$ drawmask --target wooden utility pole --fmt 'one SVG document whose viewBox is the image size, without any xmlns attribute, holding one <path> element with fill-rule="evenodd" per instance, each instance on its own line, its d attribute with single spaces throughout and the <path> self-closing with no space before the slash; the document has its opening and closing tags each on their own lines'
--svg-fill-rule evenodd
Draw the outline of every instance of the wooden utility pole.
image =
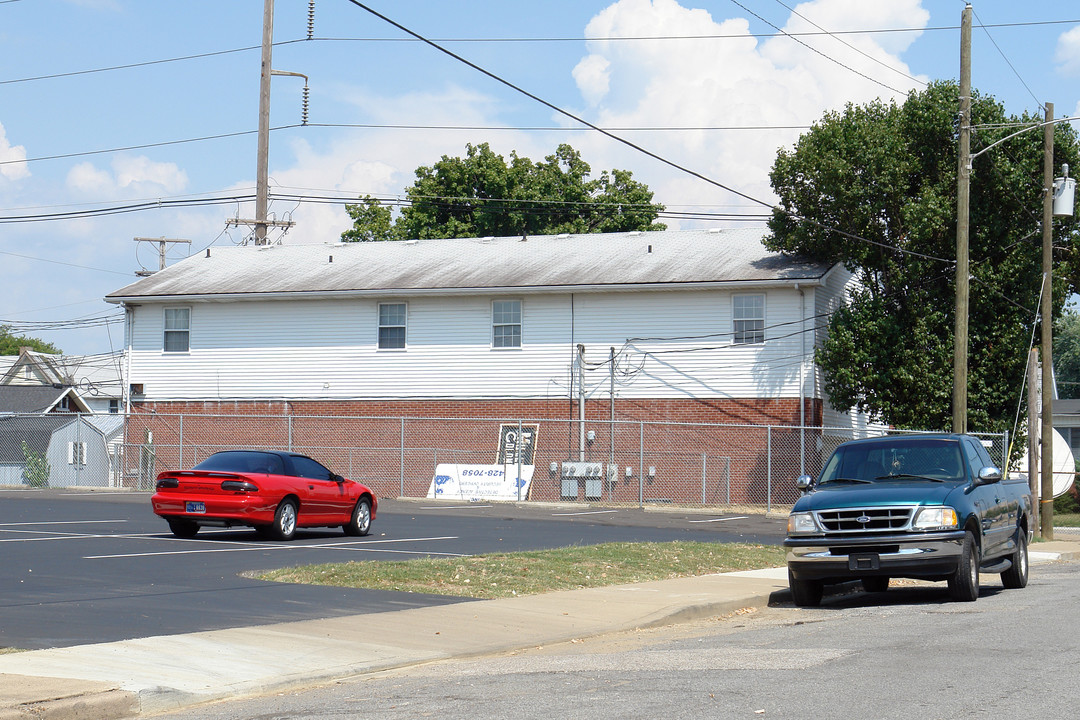
<svg viewBox="0 0 1080 720">
<path fill-rule="evenodd" d="M 1054 139 L 1054 103 L 1045 103 L 1044 145 L 1044 185 L 1042 231 L 1042 263 L 1044 286 L 1041 301 L 1042 395 L 1041 440 L 1041 497 L 1040 508 L 1042 535 L 1046 540 L 1053 540 L 1053 458 L 1052 447 L 1054 435 L 1052 417 L 1054 383 L 1052 357 L 1052 300 L 1053 296 L 1052 273 L 1052 236 L 1054 180 L 1053 165 Z"/>
<path fill-rule="evenodd" d="M 274 0 L 264 0 L 264 9 L 261 58 L 259 109 L 259 120 L 257 154 L 256 207 L 254 227 L 255 245 L 266 245 L 268 198 L 268 168 L 269 134 L 270 92 L 271 88 Z"/>
<path fill-rule="evenodd" d="M 158 244 L 159 260 L 159 266 L 158 270 L 164 270 L 166 266 L 166 250 L 168 244 L 191 244 L 192 241 L 187 239 L 168 239 L 163 237 L 157 238 L 136 237 L 132 239 L 136 242 L 148 242 Z M 151 275 L 154 271 L 141 270 L 136 272 L 136 275 L 143 277 Z"/>
<path fill-rule="evenodd" d="M 1039 395 L 1040 391 L 1039 370 L 1039 353 L 1037 349 L 1031 348 L 1028 355 L 1027 386 L 1028 450 L 1028 468 L 1029 488 L 1033 503 L 1039 496 L 1039 471 L 1040 467 L 1039 458 L 1039 451 L 1040 447 L 1039 434 L 1042 424 L 1035 421 L 1039 416 Z M 1036 528 L 1039 523 L 1037 517 L 1034 521 Z"/>
<path fill-rule="evenodd" d="M 968 317 L 969 299 L 969 246 L 970 164 L 971 89 L 971 46 L 972 6 L 967 4 L 962 15 L 960 87 L 960 126 L 957 191 L 956 289 L 954 345 L 954 379 L 952 411 L 954 432 L 961 433 L 967 430 Z"/>
</svg>

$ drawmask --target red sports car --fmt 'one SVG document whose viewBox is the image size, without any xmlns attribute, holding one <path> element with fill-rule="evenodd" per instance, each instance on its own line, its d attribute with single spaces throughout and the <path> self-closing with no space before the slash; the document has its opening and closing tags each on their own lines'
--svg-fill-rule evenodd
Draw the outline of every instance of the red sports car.
<svg viewBox="0 0 1080 720">
<path fill-rule="evenodd" d="M 254 450 L 230 450 L 215 453 L 189 470 L 165 471 L 158 475 L 152 502 L 153 511 L 167 521 L 173 534 L 181 538 L 192 538 L 202 526 L 222 527 L 249 526 L 262 534 L 281 540 L 292 540 L 297 528 L 341 526 L 347 535 L 366 536 L 376 515 L 377 501 L 371 490 L 363 484 L 343 478 L 309 457 L 291 452 Z"/>
</svg>

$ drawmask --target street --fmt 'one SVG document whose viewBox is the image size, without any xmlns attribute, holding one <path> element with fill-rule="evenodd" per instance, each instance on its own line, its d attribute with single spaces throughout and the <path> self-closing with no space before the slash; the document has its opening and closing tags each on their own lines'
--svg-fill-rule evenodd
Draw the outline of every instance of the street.
<svg viewBox="0 0 1080 720">
<path fill-rule="evenodd" d="M 444 719 L 558 717 L 589 719 L 617 717 L 732 718 L 1073 718 L 1080 698 L 1074 672 L 1080 658 L 1076 629 L 1080 616 L 1075 590 L 1080 579 L 1080 562 L 1035 566 L 1027 589 L 1004 591 L 996 576 L 984 576 L 982 595 L 976 603 L 949 603 L 942 584 L 904 583 L 876 596 L 859 593 L 827 599 L 817 610 L 780 606 L 671 627 L 592 638 L 495 657 L 440 663 L 345 681 L 324 688 L 216 704 L 160 716 L 164 720 L 286 718 L 295 719 L 438 717 Z"/>
<path fill-rule="evenodd" d="M 301 530 L 291 543 L 259 539 L 251 529 L 205 530 L 189 540 L 172 537 L 165 522 L 151 513 L 148 493 L 129 493 L 8 490 L 0 493 L 0 546 L 4 560 L 0 568 L 0 648 L 37 649 L 318 618 L 328 618 L 463 602 L 462 598 L 375 590 L 272 583 L 243 576 L 246 571 L 350 560 L 398 560 L 426 556 L 453 556 L 622 541 L 781 542 L 785 519 L 777 517 L 644 512 L 636 508 L 603 509 L 584 506 L 447 505 L 442 503 L 382 501 L 369 537 L 347 537 L 338 529 Z"/>
</svg>

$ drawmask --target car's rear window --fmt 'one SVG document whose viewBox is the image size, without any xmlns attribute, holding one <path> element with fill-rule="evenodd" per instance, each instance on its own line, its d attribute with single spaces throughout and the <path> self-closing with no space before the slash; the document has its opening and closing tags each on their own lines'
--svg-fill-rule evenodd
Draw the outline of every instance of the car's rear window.
<svg viewBox="0 0 1080 720">
<path fill-rule="evenodd" d="M 267 474 L 284 474 L 284 467 L 281 458 L 275 454 L 255 451 L 224 451 L 212 455 L 195 466 L 193 469 L 220 472 L 256 473 Z"/>
</svg>

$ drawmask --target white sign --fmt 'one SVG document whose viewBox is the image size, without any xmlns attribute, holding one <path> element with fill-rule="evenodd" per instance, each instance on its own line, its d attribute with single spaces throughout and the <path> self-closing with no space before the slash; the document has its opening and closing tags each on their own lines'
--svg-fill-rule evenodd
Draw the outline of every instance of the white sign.
<svg viewBox="0 0 1080 720">
<path fill-rule="evenodd" d="M 477 500 L 511 500 L 526 499 L 533 474 L 534 465 L 521 465 L 521 478 L 517 477 L 518 466 L 514 464 L 502 465 L 480 465 L 438 464 L 426 497 L 436 499 Z"/>
</svg>

